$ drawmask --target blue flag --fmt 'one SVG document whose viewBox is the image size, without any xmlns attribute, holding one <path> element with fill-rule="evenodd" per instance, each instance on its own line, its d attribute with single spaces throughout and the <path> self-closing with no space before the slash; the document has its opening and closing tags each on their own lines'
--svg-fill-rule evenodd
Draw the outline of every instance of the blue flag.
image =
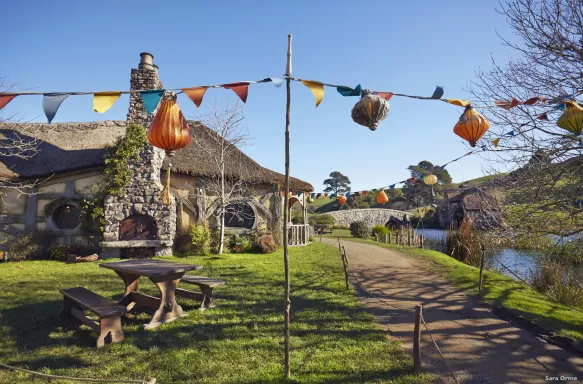
<svg viewBox="0 0 583 384">
<path fill-rule="evenodd" d="M 504 135 L 507 136 L 514 137 L 515 136 L 515 132 L 513 131 L 511 131 L 507 133 Z"/>
<path fill-rule="evenodd" d="M 395 184 L 391 185 L 389 187 L 390 190 L 394 190 L 395 188 Z"/>
<path fill-rule="evenodd" d="M 333 199 L 335 196 L 335 194 L 330 194 L 329 198 L 330 196 L 330 199 Z"/>
<path fill-rule="evenodd" d="M 303 192 L 301 192 L 301 191 L 297 193 L 297 196 L 300 197 L 301 196 Z"/>
<path fill-rule="evenodd" d="M 444 165 L 439 168 L 442 170 L 444 170 L 446 166 L 447 165 Z"/>
<path fill-rule="evenodd" d="M 313 198 L 314 198 L 316 194 L 315 193 L 311 193 L 310 197 Z"/>
<path fill-rule="evenodd" d="M 437 86 L 432 96 L 430 97 L 433 99 L 439 99 L 443 96 L 444 92 L 444 88 L 441 86 Z"/>
<path fill-rule="evenodd" d="M 42 105 L 45 114 L 47 118 L 49 125 L 56 115 L 57 111 L 61 104 L 71 93 L 46 93 L 43 98 Z"/>
<path fill-rule="evenodd" d="M 155 110 L 165 90 L 148 90 L 146 91 L 142 91 L 140 92 L 146 112 L 150 115 Z"/>
<path fill-rule="evenodd" d="M 362 88 L 360 84 L 353 89 L 354 88 L 344 87 L 337 87 L 337 91 L 343 96 L 361 96 L 362 90 Z"/>
</svg>

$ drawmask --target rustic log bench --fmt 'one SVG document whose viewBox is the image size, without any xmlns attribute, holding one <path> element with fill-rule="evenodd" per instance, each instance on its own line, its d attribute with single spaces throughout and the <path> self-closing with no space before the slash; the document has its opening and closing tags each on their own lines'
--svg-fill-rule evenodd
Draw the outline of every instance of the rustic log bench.
<svg viewBox="0 0 583 384">
<path fill-rule="evenodd" d="M 175 293 L 176 296 L 184 297 L 196 300 L 200 300 L 201 304 L 200 305 L 199 310 L 203 311 L 210 308 L 216 307 L 213 295 L 213 288 L 227 284 L 222 280 L 205 277 L 189 275 L 184 275 L 180 280 L 180 282 L 199 286 L 203 294 L 178 288 L 176 288 Z"/>
<path fill-rule="evenodd" d="M 83 287 L 72 288 L 60 290 L 64 298 L 63 307 L 60 313 L 61 318 L 66 321 L 71 325 L 77 327 L 82 323 L 90 327 L 99 335 L 97 341 L 97 348 L 101 348 L 106 344 L 113 342 L 119 342 L 123 340 L 124 336 L 121 326 L 121 315 L 127 312 L 125 307 L 115 302 L 105 298 Z M 99 321 L 92 320 L 85 315 L 84 310 L 92 312 L 99 317 Z"/>
</svg>

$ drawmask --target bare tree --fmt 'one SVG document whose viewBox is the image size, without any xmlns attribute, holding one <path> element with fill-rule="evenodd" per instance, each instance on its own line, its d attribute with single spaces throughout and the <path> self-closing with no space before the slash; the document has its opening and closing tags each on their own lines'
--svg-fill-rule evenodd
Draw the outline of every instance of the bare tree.
<svg viewBox="0 0 583 384">
<path fill-rule="evenodd" d="M 490 105 L 495 101 L 525 100 L 541 96 L 546 102 L 539 101 L 533 104 L 521 104 L 513 108 L 507 109 L 494 106 L 481 110 L 492 122 L 494 128 L 487 139 L 504 136 L 498 149 L 486 152 L 484 156 L 492 161 L 492 172 L 511 172 L 508 176 L 498 180 L 497 188 L 502 190 L 504 217 L 512 231 L 505 231 L 518 236 L 544 236 L 550 232 L 565 235 L 581 232 L 583 225 L 583 141 L 577 136 L 556 126 L 556 122 L 565 107 L 561 100 L 574 100 L 583 90 L 583 8 L 580 0 L 515 0 L 502 3 L 500 12 L 507 18 L 516 38 L 503 38 L 503 43 L 515 52 L 506 64 L 499 64 L 493 58 L 491 70 L 478 70 L 477 78 L 470 87 L 470 91 L 480 100 Z"/>
<path fill-rule="evenodd" d="M 203 129 L 192 137 L 199 149 L 205 152 L 205 156 L 212 160 L 212 165 L 216 171 L 205 180 L 205 189 L 216 199 L 207 207 L 207 215 L 214 215 L 220 228 L 220 235 L 218 253 L 222 254 L 224 249 L 225 219 L 227 215 L 236 220 L 252 219 L 252 215 L 247 208 L 247 204 L 252 199 L 250 189 L 253 178 L 257 170 L 251 168 L 248 160 L 238 148 L 247 143 L 249 137 L 246 129 L 243 125 L 244 116 L 241 107 L 238 102 L 233 105 L 222 105 L 216 100 L 200 120 L 208 129 Z"/>
</svg>

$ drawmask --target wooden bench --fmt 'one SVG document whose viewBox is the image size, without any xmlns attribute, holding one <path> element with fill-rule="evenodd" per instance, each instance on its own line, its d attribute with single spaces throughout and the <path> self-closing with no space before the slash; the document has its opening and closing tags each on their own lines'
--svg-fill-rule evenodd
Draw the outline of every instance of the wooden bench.
<svg viewBox="0 0 583 384">
<path fill-rule="evenodd" d="M 330 234 L 332 233 L 332 229 L 329 229 L 327 225 L 316 225 L 315 224 L 314 229 L 315 234 L 320 234 L 318 235 L 325 234 Z"/>
<path fill-rule="evenodd" d="M 222 280 L 205 277 L 189 275 L 184 275 L 180 281 L 182 283 L 191 284 L 199 286 L 203 294 L 178 288 L 175 291 L 176 296 L 184 297 L 196 300 L 200 300 L 201 302 L 199 310 L 203 311 L 210 308 L 216 307 L 213 295 L 213 288 L 227 284 Z"/>
<path fill-rule="evenodd" d="M 126 308 L 111 300 L 105 298 L 83 287 L 74 288 L 59 290 L 63 294 L 64 300 L 63 307 L 60 313 L 60 317 L 71 325 L 77 327 L 82 323 L 88 326 L 98 333 L 97 346 L 99 348 L 112 342 L 119 342 L 123 340 L 124 336 L 121 326 L 121 315 L 127 312 Z M 84 310 L 92 312 L 99 317 L 99 321 L 92 320 L 85 315 Z"/>
</svg>

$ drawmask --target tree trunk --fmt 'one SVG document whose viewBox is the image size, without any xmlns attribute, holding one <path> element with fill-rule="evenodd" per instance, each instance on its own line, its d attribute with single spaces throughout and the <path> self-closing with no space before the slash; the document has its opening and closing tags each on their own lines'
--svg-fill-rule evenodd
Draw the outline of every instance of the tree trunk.
<svg viewBox="0 0 583 384">
<path fill-rule="evenodd" d="M 225 214 L 224 209 L 223 211 L 220 215 L 220 233 L 219 244 L 218 253 L 219 255 L 223 253 L 224 247 L 225 224 Z"/>
</svg>

